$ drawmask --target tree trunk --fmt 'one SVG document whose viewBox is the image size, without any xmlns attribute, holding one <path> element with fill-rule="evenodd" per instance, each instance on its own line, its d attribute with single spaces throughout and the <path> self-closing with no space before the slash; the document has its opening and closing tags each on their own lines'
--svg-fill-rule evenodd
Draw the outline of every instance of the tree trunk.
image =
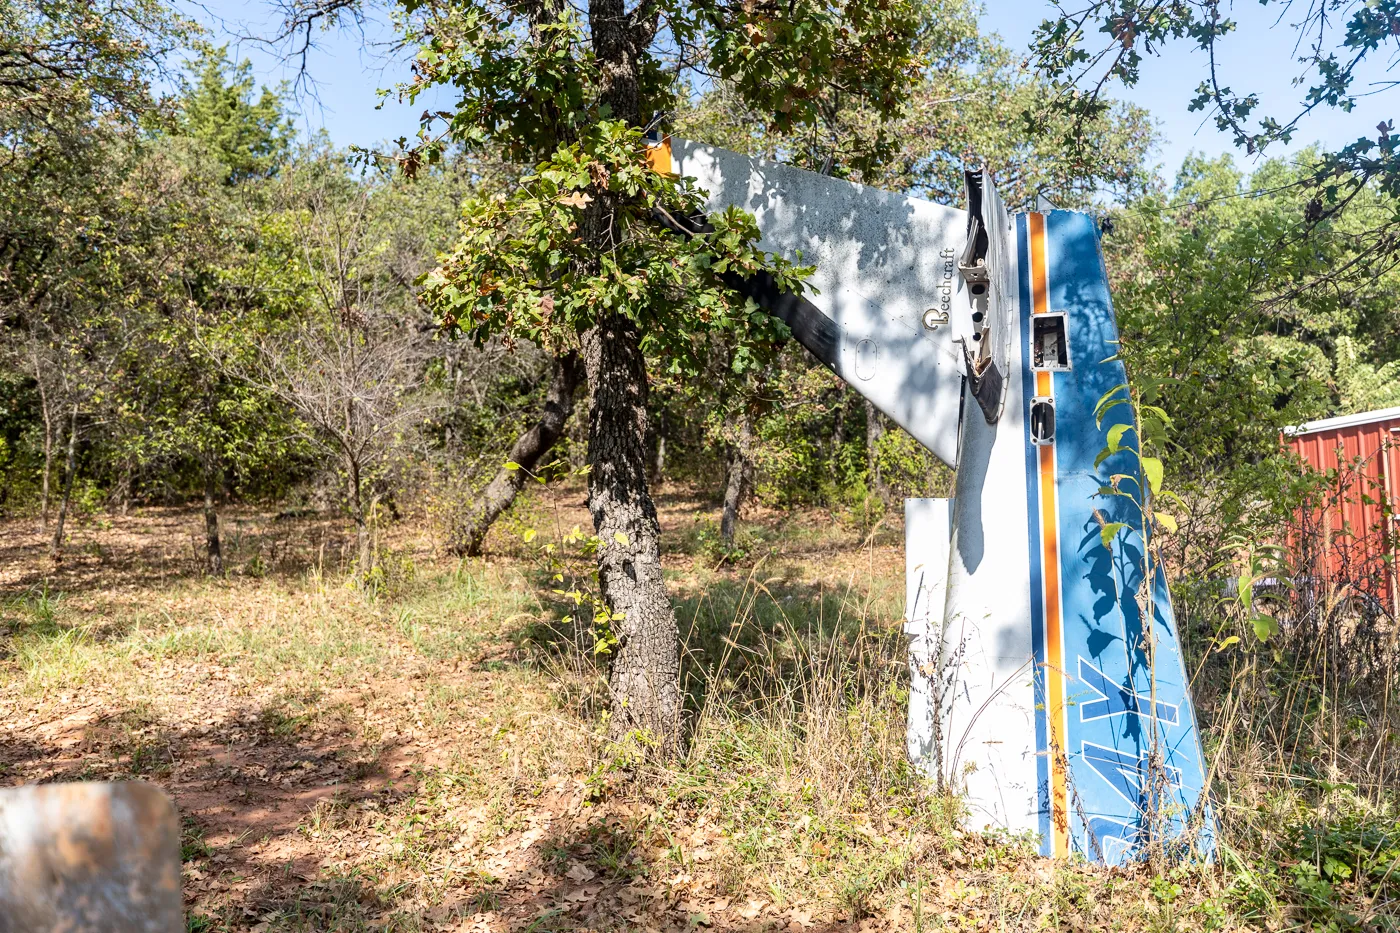
<svg viewBox="0 0 1400 933">
<path fill-rule="evenodd" d="M 372 569 L 372 557 L 370 536 L 364 503 L 362 465 L 361 457 L 356 446 L 357 438 L 355 400 L 353 396 L 346 400 L 343 421 L 343 451 L 347 485 L 347 501 L 356 529 L 357 561 L 356 574 L 363 579 Z M 355 346 L 352 342 L 352 354 Z"/>
<path fill-rule="evenodd" d="M 609 312 L 581 334 L 589 387 L 589 506 L 600 542 L 598 553 L 600 589 L 613 618 L 611 624 L 616 640 L 608 681 L 612 701 L 609 735 L 616 741 L 638 732 L 653 754 L 663 759 L 675 757 L 682 749 L 679 637 L 675 614 L 665 589 L 660 558 L 659 523 L 647 483 L 646 406 L 646 369 L 636 325 L 620 314 Z M 600 80 L 600 98 L 614 118 L 640 128 L 640 57 L 657 31 L 662 4 L 638 4 L 630 14 L 624 0 L 590 0 L 588 8 L 593 53 Z M 619 194 L 595 183 L 593 198 L 580 224 L 585 240 L 596 256 L 606 255 L 616 228 L 613 212 Z"/>
<path fill-rule="evenodd" d="M 726 548 L 733 545 L 738 520 L 745 498 L 751 490 L 754 471 L 752 456 L 753 444 L 753 419 L 748 411 L 741 415 L 737 439 L 731 451 L 728 467 L 726 489 L 722 511 L 720 527 L 721 538 Z"/>
<path fill-rule="evenodd" d="M 868 399 L 865 403 L 866 415 L 866 441 L 868 474 L 872 490 L 884 501 L 888 504 L 889 490 L 882 477 L 878 456 L 878 443 L 883 433 L 880 413 Z"/>
<path fill-rule="evenodd" d="M 353 458 L 347 458 L 348 486 L 347 492 L 354 522 L 356 527 L 357 559 L 357 573 L 362 577 L 372 569 L 372 557 L 367 517 L 364 505 L 360 464 Z"/>
<path fill-rule="evenodd" d="M 666 411 L 663 407 L 658 413 L 656 436 L 657 440 L 657 446 L 654 464 L 654 481 L 658 487 L 664 482 L 666 461 L 666 430 L 667 424 Z"/>
<path fill-rule="evenodd" d="M 846 388 L 844 382 L 836 391 L 836 397 L 834 405 L 834 426 L 832 442 L 833 448 L 833 461 L 840 463 L 840 454 L 845 442 L 846 414 Z"/>
<path fill-rule="evenodd" d="M 205 460 L 204 507 L 209 575 L 220 576 L 224 573 L 218 518 L 216 507 L 217 468 L 212 457 Z"/>
<path fill-rule="evenodd" d="M 63 536 L 75 473 L 76 443 L 78 424 L 78 406 L 74 405 L 71 413 L 68 445 L 60 504 L 52 540 L 52 556 L 54 561 L 61 560 Z"/>
<path fill-rule="evenodd" d="M 128 516 L 131 501 L 134 469 L 131 456 L 124 459 L 121 473 L 113 491 L 112 500 L 120 516 L 124 517 Z"/>
<path fill-rule="evenodd" d="M 501 468 L 484 491 L 471 516 L 455 530 L 450 546 L 453 553 L 464 556 L 479 556 L 487 533 L 496 519 L 510 507 L 528 475 L 559 439 L 572 413 L 576 391 L 583 377 L 584 366 L 576 353 L 570 353 L 553 361 L 551 379 L 538 421 L 517 439 L 510 451 L 508 462 L 518 465 L 517 469 Z"/>
<path fill-rule="evenodd" d="M 48 530 L 51 495 L 50 491 L 52 470 L 53 448 L 53 432 L 50 415 L 45 404 L 44 417 L 45 426 L 44 441 L 44 458 L 41 485 L 41 533 L 46 533 Z"/>
<path fill-rule="evenodd" d="M 589 390 L 589 508 L 601 543 L 598 550 L 600 588 L 612 617 L 612 631 L 617 640 L 608 677 L 612 703 L 609 735 L 617 741 L 639 731 L 662 758 L 675 757 L 682 749 L 679 640 L 676 616 L 665 589 L 660 558 L 659 523 L 646 478 L 646 374 L 636 325 L 620 315 L 610 315 L 582 335 Z"/>
<path fill-rule="evenodd" d="M 37 349 L 31 344 L 32 359 L 35 370 L 36 383 L 39 390 L 44 431 L 43 449 L 44 457 L 41 484 L 41 533 L 47 533 L 50 505 L 50 488 L 52 468 L 52 453 L 54 432 L 50 400 L 47 392 Z"/>
</svg>

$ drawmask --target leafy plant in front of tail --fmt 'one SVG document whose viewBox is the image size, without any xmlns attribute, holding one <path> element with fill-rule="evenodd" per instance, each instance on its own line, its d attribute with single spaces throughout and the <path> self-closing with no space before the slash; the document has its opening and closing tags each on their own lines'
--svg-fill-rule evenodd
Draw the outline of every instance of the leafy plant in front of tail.
<svg viewBox="0 0 1400 933">
<path fill-rule="evenodd" d="M 1097 511 L 1102 545 L 1112 553 L 1115 540 L 1136 530 L 1142 543 L 1137 569 L 1142 577 L 1133 595 L 1143 624 L 1138 649 L 1144 657 L 1149 679 L 1149 710 L 1158 709 L 1156 613 L 1156 589 L 1161 570 L 1159 554 L 1153 540 L 1153 530 L 1177 531 L 1175 516 L 1161 507 L 1162 503 L 1182 504 L 1177 494 L 1163 488 L 1164 466 L 1162 458 L 1173 422 L 1162 406 L 1147 402 L 1143 395 L 1157 390 L 1161 381 L 1148 378 L 1141 384 L 1118 384 L 1105 393 L 1095 405 L 1096 426 L 1102 430 L 1109 413 L 1120 406 L 1127 406 L 1131 417 L 1111 423 L 1105 432 L 1105 445 L 1095 458 L 1095 469 L 1121 454 L 1129 457 L 1130 469 L 1110 474 L 1098 491 L 1101 496 L 1127 500 L 1134 515 L 1128 520 L 1110 521 Z M 1160 864 L 1167 855 L 1167 825 L 1172 816 L 1168 795 L 1169 779 L 1166 764 L 1166 751 L 1156 715 L 1145 716 L 1148 733 L 1147 775 L 1143 783 L 1142 829 L 1146 854 L 1153 864 Z M 1128 561 L 1128 548 L 1122 548 L 1119 554 Z"/>
</svg>

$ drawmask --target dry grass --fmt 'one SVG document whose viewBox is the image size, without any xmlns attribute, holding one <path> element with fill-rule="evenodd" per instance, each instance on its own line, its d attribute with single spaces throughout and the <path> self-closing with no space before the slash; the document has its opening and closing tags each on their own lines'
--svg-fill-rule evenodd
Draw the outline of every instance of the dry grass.
<svg viewBox="0 0 1400 933">
<path fill-rule="evenodd" d="M 349 584 L 338 568 L 346 530 L 323 518 L 284 520 L 246 512 L 227 580 L 198 577 L 197 515 L 164 511 L 79 526 L 66 565 L 53 569 L 29 527 L 7 526 L 0 576 L 9 650 L 0 667 L 0 763 L 7 781 L 147 778 L 169 790 L 185 818 L 185 875 L 191 930 L 722 929 L 1212 929 L 1306 923 L 1313 914 L 1287 900 L 1287 879 L 1257 882 L 1275 901 L 1261 906 L 1236 891 L 1238 868 L 1186 869 L 1164 878 L 1053 863 L 1034 857 L 1025 841 L 959 832 L 956 802 L 936 796 L 905 761 L 901 543 L 897 527 L 862 535 L 819 513 L 760 513 L 745 532 L 744 555 L 716 554 L 706 541 L 712 508 L 681 490 L 661 498 L 669 576 L 684 634 L 692 735 L 687 760 L 661 772 L 600 741 L 596 727 L 602 673 L 578 627 L 558 624 L 564 612 L 520 530 L 535 526 L 544 537 L 587 521 L 578 490 L 569 487 L 519 508 L 482 561 L 442 561 L 424 524 L 407 522 L 380 541 L 383 571 L 371 590 Z"/>
</svg>

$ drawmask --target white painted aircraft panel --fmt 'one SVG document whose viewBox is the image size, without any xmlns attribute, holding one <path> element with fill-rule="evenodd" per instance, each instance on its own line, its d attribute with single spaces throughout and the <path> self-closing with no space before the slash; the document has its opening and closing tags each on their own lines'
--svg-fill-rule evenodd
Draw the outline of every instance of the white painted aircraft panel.
<svg viewBox="0 0 1400 933">
<path fill-rule="evenodd" d="M 956 260 L 966 242 L 967 212 L 681 140 L 671 140 L 672 171 L 695 180 L 699 189 L 708 193 L 707 208 L 715 212 L 733 204 L 754 214 L 762 235 L 762 248 L 816 269 L 805 297 L 837 325 L 842 337 L 837 358 L 827 363 L 845 380 L 946 464 L 955 465 L 962 376 L 957 339 L 970 333 L 970 317 Z M 944 323 L 926 327 L 925 313 L 931 311 Z"/>
<path fill-rule="evenodd" d="M 1022 349 L 1016 340 L 1003 344 L 1013 378 L 1008 379 L 1002 416 L 992 425 L 979 415 L 964 418 L 956 490 L 945 627 L 941 644 L 939 677 L 947 684 L 941 706 L 944 739 L 942 771 L 950 785 L 965 796 L 971 829 L 988 827 L 1038 832 L 1035 670 L 1029 599 L 1030 558 L 1026 536 L 1028 513 L 1024 423 L 1021 379 Z M 1016 282 L 1016 244 L 1004 243 L 1000 252 L 1011 265 L 1008 280 Z M 1014 321 L 1016 305 L 1008 302 L 1008 317 Z"/>
<path fill-rule="evenodd" d="M 938 646 L 943 626 L 952 529 L 953 500 L 946 498 L 911 498 L 905 501 L 906 602 L 904 632 L 910 636 L 910 695 L 908 711 L 907 745 L 910 760 L 933 778 L 937 777 L 934 745 L 936 741 L 934 676 L 938 667 Z"/>
</svg>

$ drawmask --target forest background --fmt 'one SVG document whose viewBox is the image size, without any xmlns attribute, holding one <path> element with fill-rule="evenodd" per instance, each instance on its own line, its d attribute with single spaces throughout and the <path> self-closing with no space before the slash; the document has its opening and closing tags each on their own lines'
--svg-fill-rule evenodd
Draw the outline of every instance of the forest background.
<svg viewBox="0 0 1400 933">
<path fill-rule="evenodd" d="M 45 546 L 24 556 L 39 569 L 17 588 L 9 637 L 21 647 L 88 538 L 133 513 L 198 513 L 191 571 L 222 584 L 263 580 L 271 556 L 227 543 L 228 514 L 328 520 L 349 531 L 315 566 L 372 607 L 414 588 L 415 566 L 396 546 L 407 529 L 426 530 L 437 556 L 461 569 L 485 554 L 508 557 L 551 581 L 539 617 L 579 636 L 531 662 L 571 685 L 596 684 L 617 652 L 605 551 L 638 531 L 547 532 L 549 510 L 593 480 L 600 409 L 583 323 L 576 346 L 552 332 L 553 292 L 509 297 L 529 309 L 471 319 L 462 310 L 495 293 L 487 261 L 525 247 L 478 237 L 500 205 L 539 211 L 521 196 L 559 139 L 519 142 L 468 124 L 460 112 L 424 113 L 423 133 L 379 150 L 343 149 L 295 130 L 293 88 L 257 86 L 249 67 L 160 0 L 110 6 L 4 0 L 0 15 L 0 137 L 0 516 L 9 528 L 39 528 Z M 961 0 L 895 3 L 918 42 L 897 100 L 844 99 L 828 87 L 786 102 L 743 71 L 685 78 L 663 125 L 681 135 L 958 206 L 965 160 L 984 160 L 1013 209 L 1045 202 L 1098 215 L 1130 375 L 1171 418 L 1166 484 L 1179 495 L 1165 549 L 1218 774 L 1260 791 L 1225 834 L 1247 879 L 1190 876 L 1200 916 L 1242 922 L 1304 916 L 1344 926 L 1388 921 L 1399 893 L 1395 802 L 1384 780 L 1397 755 L 1390 696 L 1394 630 L 1340 605 L 1289 629 L 1251 604 L 1252 580 L 1281 573 L 1272 550 L 1320 484 L 1279 443 L 1283 429 L 1318 417 L 1400 405 L 1400 275 L 1386 230 L 1398 204 L 1380 181 L 1323 200 L 1313 182 L 1328 153 L 1312 147 L 1241 170 L 1230 157 L 1188 158 L 1166 179 L 1153 169 L 1154 121 L 1144 109 L 1112 100 L 1086 116 L 1062 108 L 1063 88 L 979 25 L 977 10 Z M 678 336 L 657 325 L 641 338 L 644 488 L 680 490 L 700 505 L 683 548 L 711 566 L 753 578 L 790 537 L 793 517 L 867 545 L 890 542 L 902 497 L 946 494 L 952 475 L 804 351 L 730 310 Z M 471 68 L 446 69 L 443 36 L 473 33 L 445 7 L 407 4 L 400 20 L 407 41 L 426 48 L 400 95 L 434 83 L 470 88 Z M 805 689 L 829 681 L 827 700 L 850 713 L 873 696 L 851 670 L 811 667 Z M 311 37 L 320 17 L 354 16 L 354 6 L 290 6 L 283 38 Z M 898 717 L 898 667 L 881 668 L 881 717 Z M 859 888 L 859 914 L 900 882 L 896 871 Z M 595 757 L 624 775 L 641 766 L 599 738 Z M 726 681 L 722 659 L 705 674 L 740 697 L 758 681 Z M 703 729 L 669 757 L 703 763 Z M 607 722 L 597 697 L 578 704 L 580 722 Z M 878 794 L 925 793 L 880 777 Z M 754 259 L 737 219 L 735 261 Z M 589 201 L 555 199 L 586 220 Z M 684 294 L 700 308 L 709 300 L 705 284 Z M 1279 689 L 1311 683 L 1306 698 Z"/>
</svg>

